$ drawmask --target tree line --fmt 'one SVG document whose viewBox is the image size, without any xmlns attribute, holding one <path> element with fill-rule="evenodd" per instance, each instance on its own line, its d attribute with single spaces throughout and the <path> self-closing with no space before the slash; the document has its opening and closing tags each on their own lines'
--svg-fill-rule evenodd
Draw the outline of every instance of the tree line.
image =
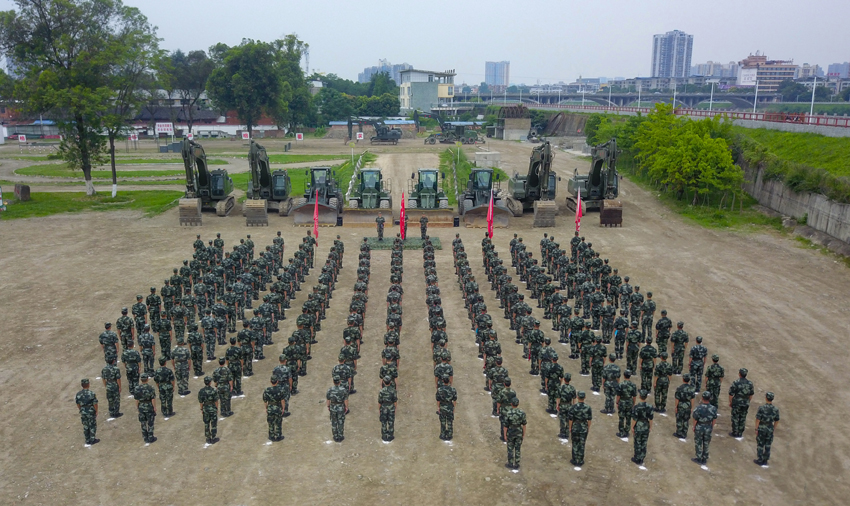
<svg viewBox="0 0 850 506">
<path fill-rule="evenodd" d="M 207 50 L 169 51 L 161 50 L 157 30 L 138 8 L 124 5 L 121 0 L 15 0 L 16 9 L 0 12 L 0 49 L 13 62 L 14 76 L 0 72 L 0 97 L 24 116 L 45 115 L 56 122 L 63 136 L 59 149 L 61 158 L 84 174 L 88 195 L 94 194 L 90 170 L 111 156 L 115 183 L 114 142 L 130 132 L 131 122 L 145 112 L 152 119 L 165 111 L 172 122 L 185 121 L 191 129 L 201 111 L 210 108 L 219 115 L 232 110 L 250 132 L 263 116 L 272 119 L 279 128 L 292 129 L 295 125 L 316 126 L 331 118 L 321 110 L 326 101 L 332 113 L 336 97 L 313 96 L 300 64 L 308 45 L 294 34 L 269 42 L 244 39 L 237 45 L 216 44 Z M 387 115 L 398 114 L 397 87 L 384 76 L 378 76 L 367 87 L 368 96 L 355 96 L 352 114 Z"/>
</svg>

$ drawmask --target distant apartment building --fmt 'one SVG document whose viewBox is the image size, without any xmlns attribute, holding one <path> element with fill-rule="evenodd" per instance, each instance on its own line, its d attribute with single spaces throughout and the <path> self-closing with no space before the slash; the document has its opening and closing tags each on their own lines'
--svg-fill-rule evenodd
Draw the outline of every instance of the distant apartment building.
<svg viewBox="0 0 850 506">
<path fill-rule="evenodd" d="M 811 78 L 816 77 L 821 78 L 825 76 L 823 69 L 818 65 L 811 65 L 807 63 L 804 63 L 799 70 L 798 78 Z"/>
<path fill-rule="evenodd" d="M 387 73 L 394 80 L 396 84 L 400 84 L 400 72 L 409 69 L 413 69 L 412 65 L 406 63 L 398 64 L 392 64 L 385 59 L 381 59 L 378 66 L 374 66 L 365 68 L 364 71 L 358 74 L 358 82 L 363 83 L 367 83 L 371 81 L 373 75 L 380 73 Z"/>
<path fill-rule="evenodd" d="M 759 92 L 771 93 L 776 92 L 781 81 L 798 79 L 800 67 L 794 64 L 792 60 L 768 60 L 766 56 L 758 53 L 751 55 L 739 62 L 739 68 L 737 86 L 758 86 Z"/>
<path fill-rule="evenodd" d="M 417 110 L 428 112 L 434 107 L 453 99 L 455 95 L 454 78 L 456 74 L 453 69 L 441 72 L 413 69 L 408 69 L 400 71 L 399 96 L 401 113 L 407 113 Z"/>
<path fill-rule="evenodd" d="M 508 61 L 495 62 L 487 61 L 485 64 L 485 83 L 489 86 L 500 88 L 504 88 L 509 86 L 510 78 L 510 62 Z"/>
<path fill-rule="evenodd" d="M 720 62 L 708 61 L 709 62 L 697 64 L 691 67 L 691 76 L 715 77 L 720 78 L 733 78 L 737 77 L 738 65 L 736 62 L 730 62 L 726 64 L 720 63 Z"/>
<path fill-rule="evenodd" d="M 832 78 L 846 79 L 850 78 L 850 62 L 845 62 L 843 63 L 835 63 L 828 65 L 827 73 L 827 77 Z"/>
<path fill-rule="evenodd" d="M 693 46 L 693 36 L 677 30 L 661 34 L 653 35 L 651 77 L 688 77 L 691 69 L 691 61 Z"/>
</svg>

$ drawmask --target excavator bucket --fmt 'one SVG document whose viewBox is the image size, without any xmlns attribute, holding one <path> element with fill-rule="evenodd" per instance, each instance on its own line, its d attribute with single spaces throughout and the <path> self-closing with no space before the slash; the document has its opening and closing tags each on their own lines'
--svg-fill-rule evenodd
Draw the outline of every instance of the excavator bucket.
<svg viewBox="0 0 850 506">
<path fill-rule="evenodd" d="M 542 200 L 534 202 L 534 221 L 533 228 L 554 227 L 556 224 L 556 217 L 558 214 L 558 205 L 553 201 L 545 201 Z"/>
<path fill-rule="evenodd" d="M 485 204 L 473 207 L 465 212 L 463 216 L 463 222 L 467 228 L 487 228 L 487 224 L 488 204 Z M 510 220 L 512 215 L 511 211 L 506 208 L 494 204 L 493 213 L 493 224 L 494 228 L 508 228 Z"/>
<path fill-rule="evenodd" d="M 307 202 L 293 207 L 290 213 L 294 218 L 294 224 L 297 226 L 312 226 L 314 214 L 314 202 Z M 326 227 L 336 226 L 337 222 L 338 212 L 337 208 L 320 203 L 318 204 L 318 216 L 319 226 Z"/>
<path fill-rule="evenodd" d="M 202 226 L 201 207 L 201 200 L 196 198 L 184 198 L 179 200 L 178 204 L 179 218 L 179 225 L 194 226 Z"/>
<path fill-rule="evenodd" d="M 262 199 L 250 200 L 246 200 L 243 205 L 243 208 L 246 219 L 246 226 L 268 226 L 267 200 Z"/>
<path fill-rule="evenodd" d="M 454 223 L 455 212 L 452 208 L 440 209 L 426 209 L 412 208 L 408 207 L 406 211 L 409 223 L 412 221 L 417 222 L 423 214 L 428 218 L 428 227 L 444 228 L 453 227 Z"/>
<path fill-rule="evenodd" d="M 379 211 L 385 219 L 387 223 L 391 223 L 393 219 L 392 209 L 371 209 L 345 208 L 343 211 L 343 227 L 375 227 Z"/>
</svg>

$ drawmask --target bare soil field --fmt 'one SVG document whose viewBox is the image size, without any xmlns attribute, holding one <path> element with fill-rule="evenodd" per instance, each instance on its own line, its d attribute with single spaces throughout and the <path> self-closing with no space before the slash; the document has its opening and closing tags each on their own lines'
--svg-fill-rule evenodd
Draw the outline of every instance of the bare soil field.
<svg viewBox="0 0 850 506">
<path fill-rule="evenodd" d="M 850 271 L 840 263 L 772 231 L 743 234 L 694 227 L 659 204 L 653 194 L 623 182 L 624 227 L 600 229 L 596 212 L 586 216 L 581 231 L 610 262 L 656 300 L 673 321 L 684 320 L 692 338 L 702 334 L 710 353 L 718 353 L 725 368 L 724 395 L 740 367 L 747 367 L 756 389 L 743 442 L 730 438 L 730 408 L 722 401 L 707 472 L 689 460 L 694 454 L 692 434 L 686 444 L 673 437 L 672 394 L 666 418 L 656 415 L 649 441 L 645 471 L 631 463 L 632 445 L 615 437 L 617 418 L 600 415 L 604 397 L 591 395 L 589 381 L 561 345 L 556 348 L 577 389 L 585 390 L 594 413 L 585 466 L 578 472 L 569 464 L 570 446 L 557 440 L 558 422 L 546 413 L 538 377 L 532 376 L 486 282 L 481 285 L 503 347 L 503 357 L 529 421 L 518 474 L 505 469 L 506 447 L 499 440 L 475 345 L 454 275 L 450 247 L 436 253 L 458 397 L 453 443 L 439 441 L 421 251 L 405 251 L 404 304 L 396 438 L 390 445 L 381 442 L 377 400 L 390 251 L 374 251 L 365 336 L 343 444 L 333 444 L 325 397 L 339 349 L 356 271 L 357 244 L 371 229 L 321 228 L 316 260 L 323 261 L 336 233 L 346 242 L 345 262 L 308 369 L 282 428 L 286 439 L 269 446 L 262 394 L 308 291 L 299 292 L 253 377 L 244 379 L 245 398 L 233 399 L 234 416 L 218 422 L 220 443 L 205 449 L 202 420 L 196 397 L 202 380 L 190 378 L 190 396 L 174 398 L 175 417 L 156 419 L 156 444 L 144 446 L 133 400 L 122 398 L 124 417 L 107 422 L 106 394 L 98 379 L 104 361 L 97 339 L 106 321 L 114 321 L 137 294 L 146 294 L 189 257 L 196 232 L 208 240 L 220 231 L 228 249 L 249 233 L 258 247 L 270 244 L 277 229 L 284 233 L 287 259 L 307 229 L 293 227 L 291 219 L 271 216 L 269 228 L 247 228 L 238 212 L 224 219 L 205 213 L 203 228 L 179 228 L 176 208 L 152 219 L 128 212 L 72 214 L 1 222 L 0 259 L 0 381 L 4 394 L 0 423 L 0 496 L 5 504 L 542 504 L 841 504 L 847 502 L 850 445 L 848 348 L 844 345 L 850 319 Z M 393 181 L 397 216 L 402 184 L 417 167 L 435 166 L 442 146 L 428 147 L 413 139 L 394 146 L 369 147 Z M 767 390 L 773 391 L 782 416 L 768 470 L 755 465 L 754 416 Z M 548 231 L 563 245 L 572 237 L 573 216 L 562 214 L 555 229 L 532 229 L 532 216 L 527 215 L 496 231 L 494 241 L 502 258 L 509 259 L 509 239 L 517 232 L 537 255 L 539 239 Z M 74 397 L 82 377 L 90 377 L 100 402 L 97 445 L 85 449 Z M 447 247 L 457 231 L 463 237 L 476 276 L 481 279 L 480 245 L 482 229 L 431 229 Z M 484 147 L 502 153 L 503 169 L 525 171 L 532 144 L 490 141 Z M 310 140 L 295 147 L 300 153 L 350 153 L 339 140 Z M 554 166 L 563 177 L 589 164 L 559 151 Z M 534 310 L 547 336 L 555 337 L 539 308 Z M 565 179 L 559 189 L 559 202 L 566 195 Z M 410 234 L 419 233 L 412 214 Z M 315 283 L 315 269 L 304 286 Z"/>
</svg>

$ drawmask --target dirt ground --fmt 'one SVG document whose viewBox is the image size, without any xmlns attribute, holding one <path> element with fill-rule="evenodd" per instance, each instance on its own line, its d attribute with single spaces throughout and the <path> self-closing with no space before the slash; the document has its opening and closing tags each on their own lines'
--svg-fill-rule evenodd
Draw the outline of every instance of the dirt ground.
<svg viewBox="0 0 850 506">
<path fill-rule="evenodd" d="M 850 271 L 832 259 L 771 231 L 745 235 L 694 227 L 663 208 L 652 195 L 624 181 L 624 227 L 600 229 L 595 212 L 584 219 L 582 231 L 605 258 L 647 292 L 694 336 L 703 335 L 710 353 L 719 353 L 726 372 L 724 394 L 739 367 L 747 367 L 756 390 L 742 443 L 729 437 L 729 406 L 722 403 L 707 472 L 694 465 L 692 435 L 685 444 L 673 437 L 675 418 L 657 416 L 650 437 L 645 471 L 631 463 L 632 445 L 615 437 L 617 418 L 600 415 L 604 397 L 587 395 L 594 412 L 585 466 L 578 472 L 569 464 L 570 446 L 557 440 L 558 422 L 544 412 L 546 402 L 504 319 L 494 318 L 503 346 L 503 355 L 529 422 L 519 474 L 505 470 L 506 448 L 499 440 L 474 341 L 453 274 L 450 248 L 436 252 L 459 399 L 452 445 L 439 440 L 420 251 L 407 251 L 396 439 L 390 445 L 381 443 L 376 396 L 390 252 L 374 252 L 364 345 L 343 444 L 333 444 L 324 397 L 336 359 L 355 276 L 356 246 L 365 229 L 321 229 L 317 259 L 324 260 L 334 235 L 340 234 L 347 247 L 344 266 L 306 376 L 283 424 L 284 441 L 269 446 L 261 395 L 307 292 L 302 290 L 253 377 L 244 380 L 245 398 L 233 400 L 234 416 L 218 423 L 220 443 L 205 449 L 202 421 L 196 398 L 202 380 L 190 379 L 191 396 L 175 399 L 176 417 L 155 419 L 158 442 L 144 446 L 133 401 L 122 398 L 123 418 L 107 422 L 106 392 L 98 379 L 92 385 L 100 400 L 98 445 L 85 449 L 74 398 L 81 377 L 98 378 L 103 362 L 97 335 L 139 294 L 145 294 L 190 255 L 195 232 L 207 239 L 220 231 L 228 248 L 249 232 L 258 246 L 267 246 L 278 229 L 291 246 L 306 232 L 273 215 L 268 229 L 248 229 L 238 214 L 224 219 L 205 214 L 203 228 L 178 228 L 176 208 L 149 220 L 130 212 L 74 214 L 3 222 L 0 249 L 0 383 L 5 393 L 0 421 L 4 450 L 0 451 L 0 496 L 6 504 L 381 504 L 576 504 L 842 504 L 848 495 L 850 432 L 844 408 L 850 402 L 847 348 L 840 347 L 847 332 Z M 394 184 L 396 214 L 402 184 L 417 167 L 436 166 L 438 150 L 413 141 L 374 149 Z M 774 391 L 782 416 L 768 470 L 755 465 L 754 415 L 767 390 Z M 514 231 L 535 250 L 544 231 L 566 244 L 573 228 L 572 216 L 562 216 L 556 229 L 532 229 L 529 214 L 496 233 L 494 240 L 503 259 Z M 464 238 L 475 274 L 481 278 L 480 229 L 435 229 L 430 232 L 448 245 L 457 231 Z M 501 152 L 507 173 L 525 169 L 532 145 L 490 141 L 485 147 Z M 561 361 L 576 387 L 589 392 L 590 378 L 578 376 L 578 364 L 558 345 Z M 297 152 L 348 152 L 340 142 L 311 140 Z M 588 165 L 560 152 L 554 163 L 561 176 Z M 484 283 L 485 300 L 495 314 L 499 304 Z"/>
</svg>

